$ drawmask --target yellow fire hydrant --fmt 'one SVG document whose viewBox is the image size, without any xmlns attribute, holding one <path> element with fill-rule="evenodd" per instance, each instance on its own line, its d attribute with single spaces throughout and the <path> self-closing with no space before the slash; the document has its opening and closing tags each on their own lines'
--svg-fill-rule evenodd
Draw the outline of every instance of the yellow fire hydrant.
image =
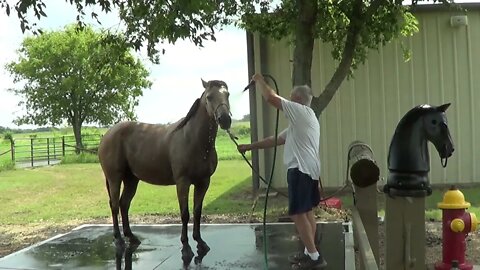
<svg viewBox="0 0 480 270">
<path fill-rule="evenodd" d="M 465 260 L 466 246 L 466 238 L 469 233 L 475 231 L 479 222 L 475 214 L 466 212 L 466 208 L 470 207 L 470 203 L 465 201 L 464 194 L 453 185 L 444 195 L 442 202 L 438 203 L 438 208 L 442 209 L 443 244 L 442 248 L 443 260 L 435 264 L 435 270 L 444 270 L 451 269 L 453 263 L 458 264 L 458 269 L 473 269 L 473 266 Z"/>
</svg>

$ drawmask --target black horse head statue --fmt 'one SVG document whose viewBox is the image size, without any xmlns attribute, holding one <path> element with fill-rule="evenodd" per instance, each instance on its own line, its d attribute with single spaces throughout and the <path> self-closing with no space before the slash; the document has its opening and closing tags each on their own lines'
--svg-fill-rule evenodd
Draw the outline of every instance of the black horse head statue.
<svg viewBox="0 0 480 270">
<path fill-rule="evenodd" d="M 387 183 L 384 187 L 384 192 L 392 196 L 424 197 L 431 194 L 431 188 L 428 179 L 428 173 L 430 169 L 429 160 L 428 141 L 432 142 L 436 148 L 440 156 L 442 162 L 442 166 L 446 167 L 448 158 L 452 155 L 454 148 L 448 127 L 445 112 L 450 105 L 450 103 L 439 106 L 422 105 L 415 107 L 405 114 L 398 124 L 391 142 L 389 151 L 388 160 L 389 175 Z"/>
</svg>

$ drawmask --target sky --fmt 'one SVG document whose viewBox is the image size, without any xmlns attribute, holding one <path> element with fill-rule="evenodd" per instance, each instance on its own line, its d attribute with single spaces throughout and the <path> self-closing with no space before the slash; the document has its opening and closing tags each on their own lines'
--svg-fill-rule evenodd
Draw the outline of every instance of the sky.
<svg viewBox="0 0 480 270">
<path fill-rule="evenodd" d="M 228 27 L 216 34 L 216 42 L 211 41 L 205 42 L 204 47 L 199 48 L 189 41 L 181 40 L 174 44 L 164 46 L 166 50 L 165 55 L 161 56 L 159 65 L 152 64 L 144 54 L 136 53 L 150 72 L 150 79 L 153 83 L 151 89 L 145 89 L 143 95 L 139 100 L 139 104 L 135 110 L 139 121 L 150 123 L 166 123 L 173 122 L 185 116 L 195 99 L 199 97 L 203 90 L 201 79 L 207 80 L 224 80 L 229 87 L 232 118 L 239 119 L 249 113 L 248 94 L 242 94 L 241 92 L 248 82 L 246 36 L 244 30 Z M 13 78 L 5 69 L 5 64 L 17 59 L 16 50 L 20 48 L 21 41 L 29 34 L 23 34 L 16 14 L 12 12 L 9 17 L 5 15 L 4 10 L 0 10 L 0 126 L 15 128 L 31 128 L 37 126 L 31 125 L 16 126 L 12 121 L 25 113 L 17 104 L 21 99 L 6 90 L 14 87 Z M 77 15 L 75 8 L 64 1 L 55 1 L 55 5 L 47 1 L 46 16 L 36 23 L 43 29 L 54 30 L 61 30 L 66 24 L 74 23 Z M 91 24 L 95 28 L 106 28 L 118 26 L 120 20 L 115 12 L 106 14 L 97 10 L 102 26 L 90 19 L 89 11 L 85 17 L 86 22 Z M 12 1 L 7 1 L 13 5 Z"/>
</svg>

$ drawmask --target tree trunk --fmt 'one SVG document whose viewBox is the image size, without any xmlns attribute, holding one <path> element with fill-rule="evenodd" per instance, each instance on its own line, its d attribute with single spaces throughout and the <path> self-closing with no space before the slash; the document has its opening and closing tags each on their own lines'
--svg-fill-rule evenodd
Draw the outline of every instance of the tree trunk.
<svg viewBox="0 0 480 270">
<path fill-rule="evenodd" d="M 82 148 L 83 150 L 83 146 L 81 134 L 81 125 L 83 124 L 78 121 L 74 121 L 72 124 L 74 134 L 76 145 L 75 153 L 80 154 L 81 150 Z"/>
<path fill-rule="evenodd" d="M 296 26 L 296 30 L 293 66 L 293 86 L 298 85 L 307 85 L 311 86 L 311 73 L 312 57 L 314 42 L 314 26 L 315 26 L 318 7 L 317 1 L 307 0 L 297 0 L 297 4 L 299 11 Z"/>
<path fill-rule="evenodd" d="M 345 44 L 342 55 L 342 58 L 338 66 L 329 82 L 322 93 L 317 97 L 313 97 L 311 106 L 318 118 L 321 113 L 327 106 L 346 77 L 349 74 L 354 55 L 355 49 L 358 43 L 359 34 L 364 22 L 361 17 L 362 1 L 360 0 L 356 0 L 353 8 Z"/>
</svg>

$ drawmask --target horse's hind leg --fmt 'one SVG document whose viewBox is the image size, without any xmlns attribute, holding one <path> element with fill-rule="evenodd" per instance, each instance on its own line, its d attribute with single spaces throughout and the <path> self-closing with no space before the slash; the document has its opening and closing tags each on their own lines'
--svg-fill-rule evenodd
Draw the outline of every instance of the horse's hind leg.
<svg viewBox="0 0 480 270">
<path fill-rule="evenodd" d="M 128 238 L 131 245 L 136 245 L 140 244 L 140 240 L 135 236 L 133 234 L 130 227 L 129 222 L 128 213 L 131 201 L 133 198 L 136 192 L 139 180 L 138 178 L 132 175 L 130 175 L 124 179 L 124 188 L 121 195 L 120 200 L 120 211 L 122 216 L 122 220 L 124 236 Z"/>
<path fill-rule="evenodd" d="M 193 237 L 196 242 L 197 240 L 197 246 L 198 258 L 194 261 L 197 263 L 201 262 L 202 258 L 207 254 L 210 249 L 206 242 L 201 238 L 200 227 L 201 216 L 204 198 L 206 193 L 208 189 L 210 180 L 206 178 L 206 180 L 196 184 L 194 191 L 194 218 Z"/>
<path fill-rule="evenodd" d="M 119 228 L 118 220 L 119 206 L 120 188 L 121 184 L 121 180 L 119 179 L 116 181 L 111 178 L 107 178 L 106 181 L 107 190 L 109 195 L 109 203 L 111 210 L 113 223 L 114 237 L 115 245 L 118 247 L 124 247 L 124 241 L 121 236 Z"/>
</svg>

